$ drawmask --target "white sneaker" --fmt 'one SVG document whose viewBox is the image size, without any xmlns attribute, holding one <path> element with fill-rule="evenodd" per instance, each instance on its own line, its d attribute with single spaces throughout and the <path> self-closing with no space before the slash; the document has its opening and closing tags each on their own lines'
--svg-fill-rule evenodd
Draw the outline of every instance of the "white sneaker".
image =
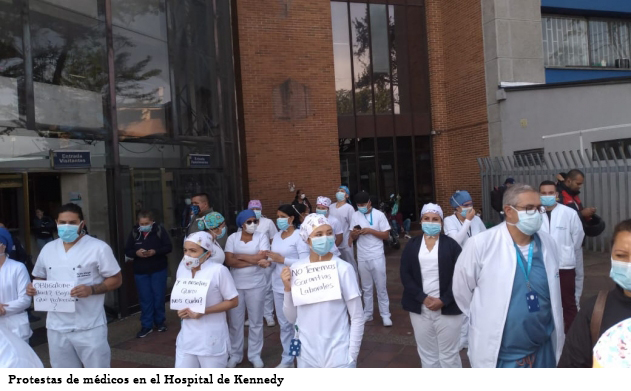
<svg viewBox="0 0 631 391">
<path fill-rule="evenodd" d="M 235 359 L 231 358 L 230 358 L 227 364 L 227 368 L 236 368 L 239 363 L 240 365 L 240 362 Z"/>
<path fill-rule="evenodd" d="M 282 362 L 275 368 L 294 368 L 294 363 L 282 363 Z"/>
<path fill-rule="evenodd" d="M 369 317 L 365 317 L 365 322 L 368 322 L 373 321 L 373 317 L 371 316 Z"/>
<path fill-rule="evenodd" d="M 244 324 L 245 327 L 249 327 L 249 320 L 246 320 Z"/>
<path fill-rule="evenodd" d="M 392 321 L 390 317 L 383 317 L 382 320 L 384 327 L 391 327 L 393 325 Z"/>
<path fill-rule="evenodd" d="M 254 368 L 264 368 L 264 362 L 259 358 L 252 361 L 251 362 Z"/>
<path fill-rule="evenodd" d="M 273 327 L 277 324 L 276 323 L 273 317 L 269 317 L 265 318 L 268 327 Z"/>
</svg>

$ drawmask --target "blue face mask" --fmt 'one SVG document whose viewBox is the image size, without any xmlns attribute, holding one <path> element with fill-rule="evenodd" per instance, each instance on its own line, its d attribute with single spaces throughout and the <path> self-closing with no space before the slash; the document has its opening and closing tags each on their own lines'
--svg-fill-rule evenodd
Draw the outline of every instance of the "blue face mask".
<svg viewBox="0 0 631 391">
<path fill-rule="evenodd" d="M 540 228 L 542 224 L 542 215 L 537 211 L 533 214 L 530 215 L 525 212 L 527 211 L 517 211 L 514 207 L 510 207 L 518 212 L 519 219 L 518 223 L 514 224 L 506 222 L 510 225 L 515 225 L 520 231 L 526 235 L 531 236 L 535 234 Z"/>
<path fill-rule="evenodd" d="M 346 193 L 344 192 L 337 192 L 336 194 L 336 198 L 338 202 L 341 202 L 346 200 Z"/>
<path fill-rule="evenodd" d="M 362 213 L 363 214 L 367 214 L 368 212 L 368 207 L 358 207 L 358 211 Z"/>
<path fill-rule="evenodd" d="M 465 217 L 466 218 L 468 211 L 472 208 L 470 207 L 462 207 L 461 213 L 460 213 L 462 217 Z"/>
<path fill-rule="evenodd" d="M 227 227 L 225 225 L 222 229 L 221 233 L 217 236 L 217 239 L 221 239 L 222 238 L 226 235 L 227 231 Z"/>
<path fill-rule="evenodd" d="M 316 209 L 316 213 L 320 215 L 326 215 L 328 212 L 328 210 L 326 210 Z"/>
<path fill-rule="evenodd" d="M 333 246 L 334 242 L 334 236 L 322 236 L 320 237 L 315 237 L 311 238 L 311 247 L 313 251 L 317 254 L 321 256 L 328 254 Z"/>
<path fill-rule="evenodd" d="M 552 206 L 556 204 L 556 197 L 554 196 L 540 196 L 540 198 L 542 205 L 548 207 Z"/>
<path fill-rule="evenodd" d="M 631 263 L 626 262 L 618 261 L 612 259 L 612 266 L 610 276 L 617 285 L 628 291 L 631 291 Z"/>
<path fill-rule="evenodd" d="M 276 223 L 278 228 L 282 231 L 286 231 L 289 227 L 289 219 L 287 218 L 277 218 L 277 219 Z"/>
<path fill-rule="evenodd" d="M 79 229 L 80 225 L 72 225 L 67 224 L 63 225 L 57 225 L 57 229 L 59 237 L 63 242 L 68 243 L 73 243 L 78 239 L 79 235 Z"/>
<path fill-rule="evenodd" d="M 262 211 L 260 210 L 253 210 L 257 219 L 261 219 L 262 213 Z"/>
<path fill-rule="evenodd" d="M 197 215 L 200 213 L 200 209 L 199 206 L 196 205 L 192 205 L 191 208 L 191 212 L 193 215 Z"/>
<path fill-rule="evenodd" d="M 441 231 L 441 224 L 439 223 L 427 222 L 423 222 L 422 224 L 422 228 L 423 232 L 429 236 L 434 236 L 438 235 Z"/>
<path fill-rule="evenodd" d="M 151 225 L 141 226 L 139 226 L 139 231 L 143 233 L 147 233 L 151 232 L 153 225 L 152 223 Z"/>
</svg>

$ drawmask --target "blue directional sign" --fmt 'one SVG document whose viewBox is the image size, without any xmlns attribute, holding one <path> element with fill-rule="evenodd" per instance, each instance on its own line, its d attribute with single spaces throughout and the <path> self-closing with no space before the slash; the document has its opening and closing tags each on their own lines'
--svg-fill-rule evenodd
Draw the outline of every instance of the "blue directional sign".
<svg viewBox="0 0 631 391">
<path fill-rule="evenodd" d="M 50 157 L 51 167 L 54 169 L 83 169 L 91 167 L 91 155 L 90 151 L 77 151 L 62 150 L 58 151 L 50 151 Z"/>
<path fill-rule="evenodd" d="M 211 160 L 210 155 L 198 154 L 191 154 L 189 155 L 188 156 L 188 167 L 193 168 L 210 168 L 211 166 Z"/>
</svg>

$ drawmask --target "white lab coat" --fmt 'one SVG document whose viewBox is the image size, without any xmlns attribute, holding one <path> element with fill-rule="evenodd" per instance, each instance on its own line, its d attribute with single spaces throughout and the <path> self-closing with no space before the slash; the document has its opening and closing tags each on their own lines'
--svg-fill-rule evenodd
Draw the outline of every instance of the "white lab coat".
<svg viewBox="0 0 631 391">
<path fill-rule="evenodd" d="M 7 258 L 4 263 L 0 268 L 0 304 L 5 304 L 6 315 L 0 317 L 0 324 L 13 333 L 27 342 L 32 334 L 26 310 L 31 306 L 31 297 L 26 295 L 26 289 L 30 281 L 26 267 L 21 263 L 11 259 Z"/>
<path fill-rule="evenodd" d="M 558 203 L 551 213 L 551 223 L 546 213 L 543 217 L 543 223 L 539 232 L 544 232 L 550 235 L 554 240 L 558 250 L 560 263 L 558 269 L 575 269 L 576 276 L 575 281 L 575 294 L 577 305 L 582 294 L 584 278 L 583 256 L 582 243 L 585 236 L 581 220 L 577 212 L 573 209 Z"/>
<path fill-rule="evenodd" d="M 468 239 L 467 243 L 457 261 L 453 279 L 453 293 L 457 304 L 464 314 L 470 318 L 469 329 L 469 349 L 468 354 L 473 368 L 496 368 L 504 328 L 511 297 L 517 261 L 514 244 L 505 222 L 497 226 Z M 552 238 L 544 233 L 540 233 L 544 262 L 548 279 L 555 330 L 551 336 L 557 362 L 561 354 L 565 337 L 561 299 L 557 250 Z"/>
</svg>

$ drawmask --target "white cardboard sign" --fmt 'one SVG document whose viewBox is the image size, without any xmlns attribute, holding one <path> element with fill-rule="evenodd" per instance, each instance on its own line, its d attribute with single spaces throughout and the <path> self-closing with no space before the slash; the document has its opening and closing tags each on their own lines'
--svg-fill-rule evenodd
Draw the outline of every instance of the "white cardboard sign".
<svg viewBox="0 0 631 391">
<path fill-rule="evenodd" d="M 75 312 L 75 308 L 76 298 L 70 297 L 70 292 L 76 285 L 72 282 L 34 280 L 33 283 L 33 287 L 37 290 L 37 294 L 34 298 L 34 307 L 35 311 L 57 312 L 62 312 L 71 313 Z"/>
<path fill-rule="evenodd" d="M 297 265 L 291 267 L 291 272 L 292 276 L 291 280 L 293 301 L 296 306 L 341 299 L 342 297 L 336 261 L 324 261 L 319 262 Z"/>
<path fill-rule="evenodd" d="M 206 298 L 210 283 L 210 280 L 190 279 L 177 279 L 172 289 L 170 308 L 172 310 L 180 310 L 188 308 L 194 312 L 199 313 L 205 313 L 206 305 Z"/>
</svg>

